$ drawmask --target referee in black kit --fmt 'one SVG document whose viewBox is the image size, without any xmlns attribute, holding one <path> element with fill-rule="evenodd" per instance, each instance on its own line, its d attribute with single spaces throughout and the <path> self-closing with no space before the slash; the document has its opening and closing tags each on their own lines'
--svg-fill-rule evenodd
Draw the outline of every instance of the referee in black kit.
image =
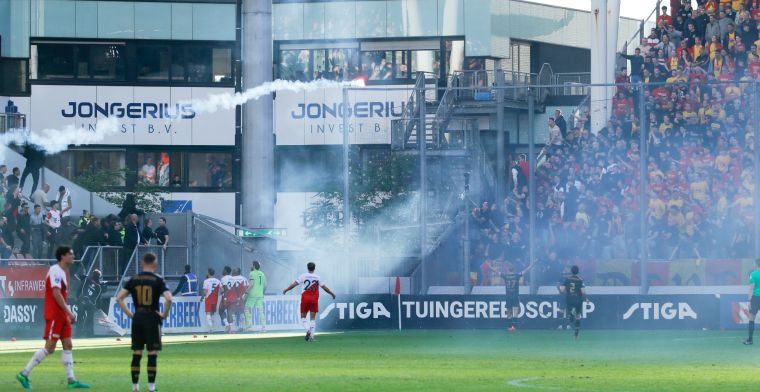
<svg viewBox="0 0 760 392">
<path fill-rule="evenodd" d="M 157 266 L 155 253 L 146 253 L 142 259 L 142 272 L 130 279 L 117 295 L 117 301 L 122 310 L 132 321 L 132 346 L 133 354 L 131 366 L 131 371 L 133 390 L 139 392 L 139 385 L 140 363 L 142 356 L 143 350 L 147 345 L 148 355 L 147 371 L 148 375 L 148 391 L 155 392 L 155 381 L 157 370 L 157 355 L 161 348 L 161 323 L 169 314 L 172 302 L 172 296 L 163 278 L 155 273 Z M 124 301 L 128 295 L 132 297 L 135 310 L 134 314 L 129 310 Z M 163 314 L 159 310 L 159 301 L 162 296 L 165 300 Z"/>
</svg>

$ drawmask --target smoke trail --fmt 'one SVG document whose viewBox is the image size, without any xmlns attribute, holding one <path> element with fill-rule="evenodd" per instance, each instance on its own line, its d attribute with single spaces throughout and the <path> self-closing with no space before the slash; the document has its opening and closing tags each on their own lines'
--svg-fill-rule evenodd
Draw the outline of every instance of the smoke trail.
<svg viewBox="0 0 760 392">
<path fill-rule="evenodd" d="M 13 144 L 21 146 L 26 144 L 33 145 L 48 154 L 54 154 L 64 151 L 71 145 L 79 146 L 99 143 L 108 136 L 119 132 L 121 123 L 114 118 L 109 117 L 98 120 L 95 130 L 71 125 L 58 129 L 46 129 L 35 131 L 27 129 L 13 128 L 0 135 L 0 141 L 3 145 L 8 146 Z M 320 89 L 351 87 L 364 87 L 363 81 L 340 82 L 324 80 L 308 82 L 276 80 L 252 88 L 240 93 L 232 94 L 228 93 L 211 95 L 207 98 L 190 101 L 196 113 L 213 113 L 221 109 L 226 110 L 260 98 L 276 91 L 312 91 Z"/>
<path fill-rule="evenodd" d="M 305 91 L 311 91 L 323 89 L 350 87 L 364 87 L 365 85 L 362 79 L 358 79 L 354 81 L 344 82 L 340 82 L 325 80 L 320 80 L 309 82 L 277 80 L 254 87 L 240 93 L 230 94 L 214 94 L 205 99 L 195 100 L 190 101 L 196 113 L 213 113 L 220 109 L 226 110 L 245 103 L 249 101 L 258 99 L 275 91 L 290 91 L 294 92 Z"/>
<path fill-rule="evenodd" d="M 119 122 L 114 118 L 99 119 L 94 130 L 70 125 L 60 129 L 45 129 L 33 132 L 28 129 L 22 129 L 14 128 L 0 135 L 0 142 L 6 146 L 13 144 L 21 146 L 27 144 L 32 145 L 44 151 L 48 154 L 55 154 L 64 151 L 71 145 L 78 146 L 92 144 L 99 142 L 109 135 L 118 132 L 119 128 Z"/>
</svg>

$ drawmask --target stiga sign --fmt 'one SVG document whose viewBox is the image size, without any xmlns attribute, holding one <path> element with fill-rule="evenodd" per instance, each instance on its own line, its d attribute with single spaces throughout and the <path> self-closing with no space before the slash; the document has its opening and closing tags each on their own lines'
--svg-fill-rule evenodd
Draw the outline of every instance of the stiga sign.
<svg viewBox="0 0 760 392">
<path fill-rule="evenodd" d="M 457 328 L 490 329 L 503 328 L 511 322 L 511 309 L 501 296 L 460 296 L 432 295 L 428 296 L 402 296 L 400 301 L 390 296 L 371 296 L 343 297 L 335 303 L 325 302 L 321 305 L 320 328 L 337 329 L 355 329 L 360 328 L 375 329 L 398 328 L 399 319 L 403 329 L 438 329 Z M 714 329 L 719 328 L 719 299 L 711 295 L 648 296 L 632 295 L 598 295 L 591 297 L 589 302 L 583 304 L 583 328 L 602 329 Z M 522 328 L 537 329 L 548 329 L 567 324 L 564 296 L 522 296 L 516 320 Z"/>
</svg>

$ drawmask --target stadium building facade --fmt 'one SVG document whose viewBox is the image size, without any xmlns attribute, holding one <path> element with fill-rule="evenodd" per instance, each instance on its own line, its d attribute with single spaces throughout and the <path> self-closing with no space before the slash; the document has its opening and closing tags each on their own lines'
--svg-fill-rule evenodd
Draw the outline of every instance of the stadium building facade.
<svg viewBox="0 0 760 392">
<path fill-rule="evenodd" d="M 233 93 L 240 87 L 238 19 L 238 3 L 234 0 L 184 1 L 0 0 L 0 95 L 4 108 L 4 128 L 26 126 L 34 132 L 71 126 L 93 129 L 99 120 L 109 117 L 119 120 L 120 128 L 89 145 L 77 146 L 46 158 L 45 181 L 55 188 L 64 184 L 71 190 L 79 208 L 93 209 L 98 215 L 114 210 L 96 196 L 87 204 L 88 193 L 77 185 L 77 177 L 126 169 L 126 177 L 111 184 L 114 191 L 132 191 L 142 181 L 163 192 L 167 200 L 191 201 L 193 210 L 231 222 L 236 221 L 236 195 L 239 190 L 239 120 L 235 110 L 222 110 L 212 113 L 199 113 L 187 102 L 222 93 Z M 23 168 L 24 160 L 14 151 L 8 150 L 3 163 Z"/>
<path fill-rule="evenodd" d="M 0 94 L 6 113 L 4 126 L 25 125 L 33 131 L 70 125 L 93 127 L 101 117 L 115 117 L 123 121 L 120 130 L 91 145 L 73 147 L 46 160 L 48 183 L 63 182 L 76 192 L 86 193 L 71 180 L 83 175 L 105 171 L 127 169 L 127 177 L 113 186 L 116 191 L 133 191 L 140 180 L 166 190 L 168 199 L 192 201 L 194 210 L 231 222 L 241 223 L 241 166 L 247 163 L 241 152 L 242 116 L 234 110 L 196 114 L 192 107 L 179 106 L 180 102 L 241 90 L 241 38 L 238 33 L 243 2 L 235 0 L 137 1 L 85 0 L 1 0 L 0 5 Z M 318 79 L 349 80 L 363 78 L 369 87 L 352 105 L 360 120 L 351 143 L 358 146 L 364 161 L 392 151 L 392 120 L 401 118 L 420 70 L 426 73 L 425 86 L 445 89 L 455 74 L 467 75 L 470 84 L 487 87 L 495 82 L 496 70 L 502 70 L 508 84 L 537 83 L 539 76 L 552 78 L 545 82 L 566 83 L 568 87 L 553 93 L 537 107 L 535 140 L 544 142 L 546 107 L 574 108 L 585 93 L 572 85 L 589 81 L 590 12 L 514 0 L 407 0 L 307 1 L 273 0 L 273 53 L 275 78 L 306 81 Z M 274 111 L 276 202 L 275 227 L 292 227 L 309 201 L 307 195 L 323 190 L 324 179 L 340 177 L 340 116 L 335 115 L 341 94 L 330 92 L 276 94 Z M 508 144 L 522 149 L 527 143 L 527 105 L 519 97 L 507 98 L 503 108 L 503 125 Z M 493 135 L 497 128 L 497 106 L 479 103 L 465 113 L 484 135 Z M 621 18 L 618 48 L 640 28 L 639 21 Z M 295 178 L 286 174 L 306 166 L 314 176 Z M 23 160 L 11 150 L 5 161 L 23 167 Z"/>
</svg>

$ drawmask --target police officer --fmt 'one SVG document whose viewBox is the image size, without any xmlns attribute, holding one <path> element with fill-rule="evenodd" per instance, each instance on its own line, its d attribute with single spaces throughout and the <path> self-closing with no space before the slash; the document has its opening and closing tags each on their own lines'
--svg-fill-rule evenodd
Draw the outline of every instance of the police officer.
<svg viewBox="0 0 760 392">
<path fill-rule="evenodd" d="M 179 283 L 172 295 L 175 296 L 179 294 L 182 296 L 197 296 L 199 291 L 198 290 L 198 279 L 196 275 L 191 272 L 191 266 L 186 264 L 184 268 L 185 274 L 181 278 Z"/>
</svg>

